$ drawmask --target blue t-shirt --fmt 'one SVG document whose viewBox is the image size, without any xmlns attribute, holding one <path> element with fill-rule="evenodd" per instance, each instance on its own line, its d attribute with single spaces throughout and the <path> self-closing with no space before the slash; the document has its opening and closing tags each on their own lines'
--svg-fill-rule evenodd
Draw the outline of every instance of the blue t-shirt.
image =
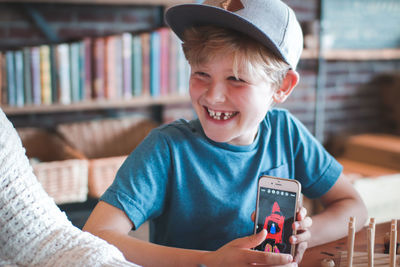
<svg viewBox="0 0 400 267">
<path fill-rule="evenodd" d="M 215 250 L 234 239 L 252 234 L 253 228 L 251 213 L 255 210 L 258 178 L 262 175 L 268 175 L 299 180 L 302 186 L 302 193 L 308 197 L 315 198 L 324 195 L 336 181 L 343 169 L 338 162 L 321 146 L 301 123 L 284 109 L 271 109 L 260 125 L 258 134 L 252 145 L 240 146 L 214 142 L 206 137 L 198 120 L 189 121 L 179 120 L 153 130 L 129 156 L 119 170 L 113 183 L 100 199 L 124 211 L 137 228 L 146 220 L 150 220 L 150 241 L 158 244 L 189 249 Z"/>
</svg>

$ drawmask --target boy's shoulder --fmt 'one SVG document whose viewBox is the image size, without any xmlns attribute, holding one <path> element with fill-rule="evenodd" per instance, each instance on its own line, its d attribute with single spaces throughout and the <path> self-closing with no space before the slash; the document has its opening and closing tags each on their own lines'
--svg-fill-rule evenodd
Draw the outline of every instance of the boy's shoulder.
<svg viewBox="0 0 400 267">
<path fill-rule="evenodd" d="M 273 108 L 269 110 L 266 115 L 266 119 L 282 119 L 286 118 L 293 117 L 289 110 L 282 108 Z"/>
<path fill-rule="evenodd" d="M 156 128 L 155 131 L 156 131 L 160 133 L 168 135 L 172 135 L 181 134 L 187 132 L 193 132 L 197 131 L 198 127 L 198 123 L 197 122 L 198 120 L 177 119 L 177 120 L 164 124 Z"/>
</svg>

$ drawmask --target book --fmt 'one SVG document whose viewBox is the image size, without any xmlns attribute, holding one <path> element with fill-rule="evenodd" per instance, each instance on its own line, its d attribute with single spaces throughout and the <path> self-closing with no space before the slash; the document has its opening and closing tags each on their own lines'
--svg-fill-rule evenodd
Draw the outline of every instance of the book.
<svg viewBox="0 0 400 267">
<path fill-rule="evenodd" d="M 83 41 L 79 41 L 81 42 L 78 42 L 79 51 L 78 52 L 78 61 L 79 69 L 78 67 L 79 86 L 79 90 L 78 101 L 82 101 L 85 99 L 86 95 L 85 78 L 86 80 L 85 67 L 85 46 Z"/>
<path fill-rule="evenodd" d="M 116 35 L 115 38 L 115 45 L 114 49 L 115 61 L 114 65 L 115 67 L 115 98 L 120 99 L 123 97 L 123 65 L 122 36 L 120 35 Z"/>
<path fill-rule="evenodd" d="M 32 96 L 33 104 L 38 105 L 42 104 L 41 97 L 41 77 L 40 70 L 41 66 L 40 59 L 40 48 L 38 47 L 33 47 L 30 49 L 31 53 L 31 68 L 32 88 Z"/>
<path fill-rule="evenodd" d="M 153 31 L 150 35 L 150 94 L 152 97 L 156 97 L 160 96 L 160 77 L 161 73 L 160 68 L 161 65 L 160 60 L 161 60 L 160 53 L 160 33 L 157 31 Z"/>
<path fill-rule="evenodd" d="M 178 60 L 178 50 L 181 49 L 181 42 L 177 36 L 173 33 L 172 32 L 169 36 L 169 63 L 168 67 L 169 71 L 169 93 L 172 94 L 176 94 L 177 90 L 178 70 L 177 64 Z"/>
<path fill-rule="evenodd" d="M 93 61 L 92 54 L 92 39 L 90 38 L 85 38 L 83 39 L 84 53 L 84 75 L 85 75 L 84 79 L 85 95 L 84 99 L 86 100 L 90 100 L 91 99 L 93 94 L 92 89 L 93 91 L 92 80 L 92 59 Z"/>
<path fill-rule="evenodd" d="M 93 62 L 93 68 L 92 66 L 93 74 L 93 84 L 92 99 L 100 99 L 104 98 L 105 94 L 105 38 L 96 38 L 93 42 L 92 52 Z"/>
<path fill-rule="evenodd" d="M 24 75 L 24 90 L 25 88 L 24 94 L 25 104 L 30 105 L 33 103 L 32 92 L 32 87 L 31 68 L 31 53 L 30 48 L 26 47 L 23 49 L 24 69 L 23 71 Z"/>
<path fill-rule="evenodd" d="M 180 95 L 182 95 L 187 94 L 189 83 L 190 72 L 190 68 L 188 63 L 185 57 L 182 49 L 178 49 L 177 60 L 177 75 L 178 73 L 177 82 L 177 89 L 176 93 Z"/>
<path fill-rule="evenodd" d="M 71 87 L 70 66 L 69 45 L 65 43 L 56 46 L 57 60 L 57 70 L 59 79 L 58 80 L 59 103 L 63 104 L 71 104 Z"/>
<path fill-rule="evenodd" d="M 170 44 L 169 40 L 171 32 L 168 28 L 164 27 L 158 30 L 158 31 L 160 35 L 160 95 L 164 95 L 162 96 L 168 95 L 169 91 L 169 78 L 170 74 L 169 63 L 170 58 L 169 53 L 169 48 Z"/>
<path fill-rule="evenodd" d="M 150 33 L 146 32 L 142 33 L 141 32 L 141 37 L 142 57 L 142 96 L 150 96 Z"/>
<path fill-rule="evenodd" d="M 15 80 L 14 53 L 13 51 L 7 51 L 6 54 L 6 63 L 7 83 L 7 102 L 9 106 L 16 106 L 16 87 Z"/>
<path fill-rule="evenodd" d="M 132 97 L 132 63 L 133 65 L 132 56 L 132 34 L 128 33 L 123 33 L 122 36 L 122 54 L 123 68 L 122 72 L 123 80 L 123 98 L 128 99 Z"/>
<path fill-rule="evenodd" d="M 49 45 L 50 51 L 50 59 L 51 85 L 51 95 L 52 103 L 58 103 L 59 101 L 58 87 L 58 83 L 57 78 L 58 80 L 57 72 L 56 55 L 55 46 L 53 45 Z"/>
<path fill-rule="evenodd" d="M 23 66 L 24 61 L 23 57 L 23 53 L 21 50 L 17 50 L 14 55 L 15 65 L 15 98 L 16 96 L 15 102 L 16 106 L 20 107 L 24 106 L 24 64 Z"/>
<path fill-rule="evenodd" d="M 3 75 L 3 54 L 4 53 L 0 52 L 0 105 L 3 104 L 3 100 L 4 98 L 3 93 L 4 95 L 3 82 L 4 78 L 3 77 L 4 73 Z"/>
<path fill-rule="evenodd" d="M 47 45 L 42 45 L 39 47 L 40 53 L 40 66 L 41 88 L 41 96 L 42 104 L 51 104 L 52 102 L 51 78 L 50 61 L 50 47 Z"/>
<path fill-rule="evenodd" d="M 140 96 L 142 93 L 142 47 L 141 42 L 142 44 L 141 35 L 137 34 L 133 36 L 132 41 L 132 76 L 133 88 L 132 95 L 135 96 Z"/>
<path fill-rule="evenodd" d="M 71 86 L 71 102 L 75 103 L 79 101 L 80 99 L 80 85 L 79 64 L 79 43 L 75 42 L 69 45 L 70 51 L 70 66 Z"/>
<path fill-rule="evenodd" d="M 116 36 L 107 36 L 105 39 L 105 51 L 106 49 L 105 58 L 105 98 L 110 99 L 115 99 L 117 95 L 117 93 L 116 88 L 117 90 L 116 81 L 117 77 L 116 66 L 115 67 L 116 61 L 116 57 L 115 53 L 116 49 Z"/>
</svg>

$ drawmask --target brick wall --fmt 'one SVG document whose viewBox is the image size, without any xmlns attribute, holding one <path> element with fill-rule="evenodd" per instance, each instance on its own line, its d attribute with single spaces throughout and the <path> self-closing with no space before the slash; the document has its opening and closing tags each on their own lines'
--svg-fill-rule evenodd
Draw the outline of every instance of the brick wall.
<svg viewBox="0 0 400 267">
<path fill-rule="evenodd" d="M 326 76 L 324 89 L 325 103 L 325 119 L 324 128 L 325 142 L 336 135 L 364 132 L 370 132 L 389 131 L 381 118 L 381 108 L 379 89 L 365 86 L 375 75 L 400 69 L 400 60 L 388 60 L 386 61 L 328 61 L 325 66 Z M 127 31 L 136 31 L 153 28 L 160 25 L 162 9 L 156 7 L 146 6 L 45 4 L 34 4 L 33 7 L 48 21 L 49 25 L 62 41 L 67 41 L 89 36 L 107 35 Z M 35 45 L 48 42 L 45 37 L 37 28 L 26 14 L 24 7 L 19 4 L 0 4 L 0 49 L 29 45 Z M 281 106 L 287 108 L 295 114 L 311 131 L 315 133 L 315 109 L 318 62 L 314 59 L 302 59 L 298 68 L 301 78 L 300 83 L 286 103 Z M 301 23 L 314 21 L 318 20 L 319 8 L 319 0 L 285 0 L 294 9 Z M 59 120 L 72 120 L 71 116 L 80 119 L 99 116 L 114 115 L 122 113 L 134 112 L 134 110 L 116 110 L 83 115 L 84 112 L 67 115 L 52 116 L 51 122 L 55 123 Z M 42 120 L 40 116 L 29 116 L 25 117 L 10 118 L 20 124 L 27 122 L 34 124 Z"/>
<path fill-rule="evenodd" d="M 0 3 L 0 50 L 22 46 L 36 45 L 49 42 L 33 21 L 27 10 L 31 7 L 39 14 L 40 14 L 54 33 L 59 37 L 61 42 L 74 40 L 89 36 L 88 37 L 109 35 L 126 31 L 131 32 L 143 30 L 159 26 L 161 22 L 162 9 L 154 6 L 116 5 L 96 5 L 84 4 L 80 5 L 62 4 L 23 4 L 19 3 L 9 4 Z"/>
</svg>

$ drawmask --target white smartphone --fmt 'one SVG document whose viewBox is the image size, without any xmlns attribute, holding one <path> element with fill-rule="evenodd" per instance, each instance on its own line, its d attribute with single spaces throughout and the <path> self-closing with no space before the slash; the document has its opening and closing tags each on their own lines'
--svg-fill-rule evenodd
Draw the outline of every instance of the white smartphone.
<svg viewBox="0 0 400 267">
<path fill-rule="evenodd" d="M 289 237 L 295 233 L 292 227 L 298 209 L 301 191 L 301 185 L 297 180 L 287 179 L 269 176 L 263 176 L 259 178 L 258 183 L 256 209 L 254 228 L 254 233 L 257 233 L 265 228 L 268 233 L 266 239 L 254 249 L 268 252 L 279 253 L 284 253 L 294 255 L 295 250 L 295 246 L 290 244 Z"/>
</svg>

